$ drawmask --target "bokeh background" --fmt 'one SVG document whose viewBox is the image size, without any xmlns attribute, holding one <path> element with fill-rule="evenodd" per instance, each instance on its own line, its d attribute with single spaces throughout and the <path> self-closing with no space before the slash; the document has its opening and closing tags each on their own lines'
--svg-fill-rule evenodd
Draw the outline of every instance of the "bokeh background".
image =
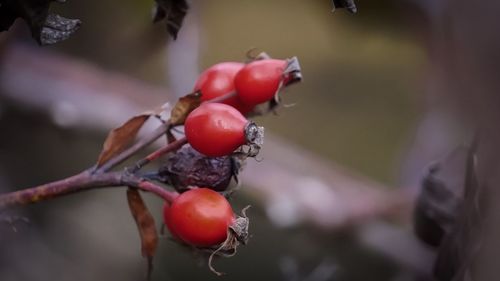
<svg viewBox="0 0 500 281">
<path fill-rule="evenodd" d="M 163 23 L 151 24 L 152 0 L 90 0 L 51 5 L 53 10 L 83 21 L 82 28 L 69 39 L 56 45 L 40 48 L 32 40 L 24 23 L 20 19 L 9 32 L 0 34 L 0 190 L 4 192 L 23 188 L 69 176 L 89 167 L 96 159 L 107 131 L 144 109 L 155 107 L 190 92 L 199 71 L 220 61 L 243 61 L 248 50 L 256 48 L 278 58 L 297 56 L 302 66 L 304 81 L 287 89 L 283 96 L 285 103 L 293 106 L 279 109 L 279 116 L 258 117 L 256 121 L 265 126 L 269 139 L 260 163 L 251 160 L 243 174 L 243 187 L 234 200 L 235 211 L 251 204 L 251 242 L 233 258 L 216 260 L 215 266 L 228 275 L 218 278 L 208 270 L 205 259 L 165 238 L 161 240 L 154 263 L 153 280 L 407 280 L 428 274 L 432 254 L 410 234 L 411 198 L 418 188 L 421 175 L 427 164 L 464 140 L 462 130 L 449 121 L 448 110 L 432 92 L 439 87 L 432 83 L 430 43 L 434 4 L 422 6 L 411 1 L 357 1 L 358 13 L 354 15 L 340 9 L 333 12 L 329 0 L 230 1 L 226 0 L 191 1 L 192 7 L 176 41 L 169 40 Z M 78 194 L 12 210 L 16 214 L 28 217 L 31 223 L 18 225 L 17 233 L 3 225 L 0 234 L 0 280 L 142 280 L 145 268 L 136 227 L 129 213 L 124 189 L 107 189 Z M 160 225 L 162 202 L 150 195 L 145 196 Z"/>
</svg>

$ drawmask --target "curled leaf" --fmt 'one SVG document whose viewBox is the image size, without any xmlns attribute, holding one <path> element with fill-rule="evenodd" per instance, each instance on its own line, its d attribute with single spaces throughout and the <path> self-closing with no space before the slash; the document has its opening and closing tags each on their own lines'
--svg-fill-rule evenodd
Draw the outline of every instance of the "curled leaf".
<svg viewBox="0 0 500 281">
<path fill-rule="evenodd" d="M 192 93 L 180 98 L 174 107 L 171 112 L 170 122 L 172 126 L 179 125 L 183 124 L 189 114 L 201 104 L 201 94 L 199 91 Z"/>
<path fill-rule="evenodd" d="M 138 190 L 130 188 L 127 191 L 127 196 L 129 207 L 133 216 L 138 228 L 141 240 L 142 256 L 146 258 L 148 263 L 147 278 L 149 280 L 153 269 L 152 264 L 152 260 L 154 256 L 158 243 L 158 236 L 156 227 L 155 222 L 153 217 L 147 208 Z"/>
<path fill-rule="evenodd" d="M 97 167 L 101 166 L 112 158 L 126 149 L 134 140 L 138 133 L 141 128 L 151 115 L 153 113 L 145 113 L 133 117 L 119 127 L 112 130 L 108 135 L 103 145 L 103 148 L 97 162 Z"/>
<path fill-rule="evenodd" d="M 189 6 L 186 0 L 155 0 L 156 3 L 153 12 L 153 22 L 157 22 L 165 19 L 168 33 L 172 36 L 174 40 L 176 39 L 185 17 L 189 8 Z"/>
</svg>

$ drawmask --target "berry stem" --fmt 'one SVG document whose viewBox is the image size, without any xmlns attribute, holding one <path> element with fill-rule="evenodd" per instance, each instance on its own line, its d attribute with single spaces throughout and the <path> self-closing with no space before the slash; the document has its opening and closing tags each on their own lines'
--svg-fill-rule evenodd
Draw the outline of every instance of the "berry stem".
<svg viewBox="0 0 500 281">
<path fill-rule="evenodd" d="M 136 162 L 135 166 L 131 172 L 134 173 L 138 171 L 143 167 L 153 161 L 166 154 L 177 150 L 187 143 L 187 139 L 185 137 L 178 140 L 174 141 L 159 149 L 150 154 L 144 158 Z"/>
<path fill-rule="evenodd" d="M 237 94 L 236 92 L 233 92 L 226 94 L 209 100 L 205 102 L 214 103 L 220 103 L 225 101 L 231 98 L 236 96 Z"/>
<path fill-rule="evenodd" d="M 163 199 L 170 204 L 172 203 L 175 198 L 179 195 L 177 192 L 167 190 L 160 186 L 151 182 L 143 180 L 138 183 L 136 187 L 144 191 L 150 192 L 155 194 L 159 196 Z"/>
</svg>

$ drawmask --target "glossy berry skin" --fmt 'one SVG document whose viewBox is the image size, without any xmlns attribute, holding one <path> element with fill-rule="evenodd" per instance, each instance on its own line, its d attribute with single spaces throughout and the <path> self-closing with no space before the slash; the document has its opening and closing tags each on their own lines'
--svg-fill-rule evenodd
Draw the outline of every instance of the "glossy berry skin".
<svg viewBox="0 0 500 281">
<path fill-rule="evenodd" d="M 207 156 L 214 157 L 218 157 L 228 155 L 242 145 L 246 144 L 245 131 L 245 127 L 248 122 L 244 116 L 237 110 L 229 105 L 218 103 L 204 103 L 191 112 L 186 119 L 185 124 L 185 132 L 187 140 L 192 147 L 199 152 Z"/>
<path fill-rule="evenodd" d="M 202 91 L 201 101 L 206 101 L 235 92 L 234 79 L 237 74 L 246 64 L 235 62 L 223 62 L 212 66 L 201 73 L 196 82 L 194 87 L 194 91 Z M 230 105 L 234 107 L 244 114 L 252 110 L 253 106 L 248 106 L 241 101 L 237 95 L 220 102 Z"/>
<path fill-rule="evenodd" d="M 201 247 L 208 247 L 217 245 L 225 241 L 229 226 L 234 222 L 235 217 L 232 209 L 226 198 L 211 189 L 205 188 L 197 188 L 185 192 L 181 194 L 173 201 L 171 205 L 165 204 L 164 209 L 164 221 L 170 232 L 177 238 L 190 245 Z"/>
<path fill-rule="evenodd" d="M 239 97 L 243 103 L 254 106 L 258 104 L 263 103 L 272 99 L 277 91 L 285 69 L 287 64 L 286 60 L 267 59 L 263 60 L 259 60 L 249 63 L 239 71 L 235 78 L 235 87 Z"/>
<path fill-rule="evenodd" d="M 179 240 L 181 240 L 175 231 L 172 223 L 171 214 L 171 207 L 170 203 L 166 202 L 165 201 L 163 208 L 163 217 L 165 226 L 169 229 L 169 231 L 173 237 Z"/>
</svg>

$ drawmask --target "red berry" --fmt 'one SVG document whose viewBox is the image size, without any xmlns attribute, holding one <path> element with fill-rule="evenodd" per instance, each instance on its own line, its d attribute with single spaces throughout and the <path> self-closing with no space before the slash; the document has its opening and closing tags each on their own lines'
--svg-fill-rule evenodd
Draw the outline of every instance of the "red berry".
<svg viewBox="0 0 500 281">
<path fill-rule="evenodd" d="M 196 150 L 201 153 L 211 157 L 218 157 L 228 155 L 247 142 L 245 134 L 245 129 L 248 123 L 247 119 L 237 110 L 229 105 L 218 103 L 204 103 L 189 114 L 185 122 L 185 131 L 186 137 L 190 145 Z"/>
<path fill-rule="evenodd" d="M 219 244 L 226 240 L 228 229 L 235 219 L 233 211 L 227 200 L 220 194 L 208 188 L 198 188 L 187 191 L 181 194 L 172 202 L 171 206 L 165 205 L 164 210 L 164 219 L 165 223 L 172 234 L 188 244 L 200 247 L 207 247 Z"/>
<path fill-rule="evenodd" d="M 287 60 L 265 59 L 251 62 L 241 69 L 236 76 L 234 81 L 236 90 L 241 101 L 248 105 L 254 106 L 258 104 L 263 103 L 272 99 L 277 91 L 285 69 L 287 64 Z"/>
<path fill-rule="evenodd" d="M 194 87 L 194 91 L 201 91 L 201 100 L 206 101 L 235 92 L 234 79 L 236 75 L 246 64 L 233 62 L 224 62 L 222 63 L 216 64 L 205 70 L 198 78 Z M 238 96 L 233 96 L 221 102 L 230 105 L 234 107 L 244 114 L 251 111 L 253 107 L 245 104 L 240 100 Z"/>
</svg>

